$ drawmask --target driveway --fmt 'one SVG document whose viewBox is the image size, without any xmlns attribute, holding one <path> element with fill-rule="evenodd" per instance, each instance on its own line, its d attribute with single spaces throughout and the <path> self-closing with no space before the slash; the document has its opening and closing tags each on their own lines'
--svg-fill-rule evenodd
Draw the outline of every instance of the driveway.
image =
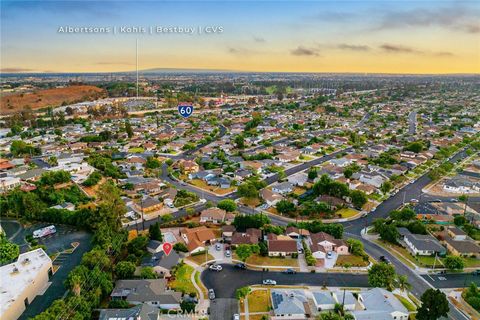
<svg viewBox="0 0 480 320">
<path fill-rule="evenodd" d="M 334 267 L 338 257 L 338 254 L 336 252 L 332 252 L 332 257 L 330 258 L 325 257 L 324 262 L 324 268 L 329 269 L 333 268 Z"/>
</svg>

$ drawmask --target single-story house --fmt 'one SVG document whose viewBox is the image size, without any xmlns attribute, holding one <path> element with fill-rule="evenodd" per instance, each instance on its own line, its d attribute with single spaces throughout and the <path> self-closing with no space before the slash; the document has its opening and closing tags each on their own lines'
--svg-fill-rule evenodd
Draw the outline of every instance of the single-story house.
<svg viewBox="0 0 480 320">
<path fill-rule="evenodd" d="M 413 234 L 406 228 L 398 228 L 398 230 L 404 243 L 405 243 L 408 249 L 415 255 L 431 256 L 436 254 L 442 256 L 446 254 L 446 248 L 442 246 L 438 240 L 431 235 L 427 235 Z"/>
<path fill-rule="evenodd" d="M 304 290 L 272 289 L 270 295 L 273 311 L 273 316 L 270 317 L 270 319 L 275 320 L 284 319 L 295 320 L 306 319 L 310 317 L 311 313 L 306 295 Z"/>
<path fill-rule="evenodd" d="M 336 239 L 332 236 L 324 232 L 310 234 L 309 238 L 307 242 L 310 247 L 313 256 L 317 259 L 325 259 L 327 252 L 335 252 L 339 255 L 348 255 L 349 251 L 348 246 L 344 240 L 340 239 Z"/>
<path fill-rule="evenodd" d="M 221 223 L 225 220 L 226 212 L 225 210 L 215 207 L 214 207 L 203 210 L 200 215 L 200 223 L 207 223 L 207 222 L 216 224 L 220 224 Z"/>
</svg>

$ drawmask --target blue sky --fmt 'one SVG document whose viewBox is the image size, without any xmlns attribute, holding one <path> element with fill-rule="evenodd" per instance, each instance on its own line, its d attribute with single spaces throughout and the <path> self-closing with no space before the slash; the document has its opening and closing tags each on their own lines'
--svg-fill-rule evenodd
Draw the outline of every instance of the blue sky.
<svg viewBox="0 0 480 320">
<path fill-rule="evenodd" d="M 480 2 L 468 1 L 294 1 L 179 1 L 175 2 L 159 1 L 133 2 L 125 1 L 1 1 L 2 71 L 65 71 L 120 71 L 132 68 L 135 38 L 139 38 L 141 63 L 142 67 L 205 68 L 262 71 L 360 72 L 397 72 L 420 73 L 479 72 Z M 223 34 L 207 35 L 126 35 L 58 34 L 57 28 L 64 25 L 75 26 L 223 26 Z"/>
</svg>

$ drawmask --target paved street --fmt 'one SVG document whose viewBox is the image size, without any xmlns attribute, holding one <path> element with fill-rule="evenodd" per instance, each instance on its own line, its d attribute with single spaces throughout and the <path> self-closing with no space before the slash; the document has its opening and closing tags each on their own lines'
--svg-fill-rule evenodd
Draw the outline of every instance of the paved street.
<svg viewBox="0 0 480 320">
<path fill-rule="evenodd" d="M 201 278 L 206 287 L 214 289 L 217 297 L 222 298 L 231 298 L 235 297 L 235 290 L 240 287 L 257 284 L 261 284 L 263 279 L 271 279 L 277 281 L 277 285 L 308 285 L 315 286 L 358 287 L 368 287 L 368 280 L 366 274 L 327 273 L 310 273 L 284 274 L 280 272 L 275 272 L 271 271 L 267 272 L 235 269 L 232 265 L 222 264 L 223 268 L 222 272 L 215 272 L 206 270 L 202 273 Z"/>
</svg>

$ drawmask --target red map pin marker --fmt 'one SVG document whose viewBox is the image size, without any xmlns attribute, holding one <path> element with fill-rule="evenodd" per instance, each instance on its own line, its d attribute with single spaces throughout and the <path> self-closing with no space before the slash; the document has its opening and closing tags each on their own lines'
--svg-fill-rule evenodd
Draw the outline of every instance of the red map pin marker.
<svg viewBox="0 0 480 320">
<path fill-rule="evenodd" d="M 162 249 L 163 247 L 163 250 L 167 256 L 169 255 L 172 249 L 172 244 L 167 242 L 165 244 L 164 242 Z"/>
</svg>

